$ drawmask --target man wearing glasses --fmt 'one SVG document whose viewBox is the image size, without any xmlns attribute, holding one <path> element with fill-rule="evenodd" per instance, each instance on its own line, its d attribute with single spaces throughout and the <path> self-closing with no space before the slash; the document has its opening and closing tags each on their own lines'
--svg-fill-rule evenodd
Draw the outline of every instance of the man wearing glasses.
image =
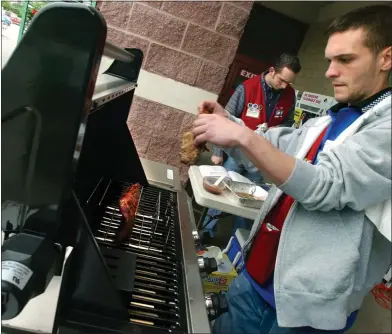
<svg viewBox="0 0 392 334">
<path fill-rule="evenodd" d="M 225 108 L 234 117 L 242 119 L 245 125 L 252 130 L 259 128 L 265 132 L 268 128 L 284 125 L 290 127 L 294 124 L 295 96 L 295 91 L 290 85 L 293 81 L 301 69 L 300 63 L 298 57 L 284 53 L 278 57 L 273 66 L 263 73 L 245 81 L 245 82 L 238 86 Z M 260 172 L 248 172 L 245 167 L 234 160 L 230 156 L 222 165 L 229 171 L 236 171 L 257 184 L 262 184 L 263 178 Z M 204 231 L 208 231 L 211 237 L 213 237 L 218 218 L 221 212 L 214 209 L 209 209 L 203 225 Z M 212 160 L 213 164 L 220 165 L 223 163 L 223 151 L 220 147 L 214 146 Z M 237 217 L 234 232 L 238 227 L 246 228 L 252 224 L 250 220 L 248 225 L 243 218 Z"/>
</svg>

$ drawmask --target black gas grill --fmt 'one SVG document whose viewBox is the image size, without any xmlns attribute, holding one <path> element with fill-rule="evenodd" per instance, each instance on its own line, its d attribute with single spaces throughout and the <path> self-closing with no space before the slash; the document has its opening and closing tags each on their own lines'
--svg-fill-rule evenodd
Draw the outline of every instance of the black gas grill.
<svg viewBox="0 0 392 334">
<path fill-rule="evenodd" d="M 47 298 L 57 298 L 57 308 L 45 311 L 53 315 L 50 325 L 53 333 L 206 333 L 210 331 L 201 280 L 199 266 L 206 267 L 196 256 L 195 243 L 195 226 L 190 201 L 180 183 L 178 169 L 139 158 L 126 123 L 143 58 L 141 50 L 129 48 L 124 50 L 106 42 L 106 23 L 98 11 L 93 8 L 77 4 L 55 3 L 44 7 L 35 17 L 2 72 L 2 218 L 7 235 L 14 235 L 3 243 L 2 251 L 2 332 L 30 331 L 12 323 L 34 296 L 46 296 L 48 283 L 56 276 L 61 277 L 56 296 L 47 295 Z M 134 182 L 143 186 L 136 218 L 129 239 L 123 242 L 116 241 L 116 233 L 123 223 L 119 208 L 119 196 Z M 116 60 L 98 77 L 103 54 Z M 39 309 L 47 307 L 44 302 Z"/>
</svg>

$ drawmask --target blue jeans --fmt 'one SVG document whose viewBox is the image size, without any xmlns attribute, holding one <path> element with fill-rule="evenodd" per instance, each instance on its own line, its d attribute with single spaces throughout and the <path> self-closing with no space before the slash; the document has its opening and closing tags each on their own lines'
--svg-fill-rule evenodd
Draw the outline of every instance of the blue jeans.
<svg viewBox="0 0 392 334">
<path fill-rule="evenodd" d="M 256 184 L 260 185 L 263 181 L 263 177 L 260 172 L 251 173 L 245 170 L 244 166 L 238 163 L 232 158 L 228 156 L 228 158 L 223 165 L 228 171 L 234 171 L 242 175 L 250 180 Z M 211 221 L 211 217 L 216 216 L 221 214 L 221 211 L 214 209 L 209 209 L 206 217 L 203 223 L 203 231 L 208 231 L 211 237 L 214 237 L 218 218 L 212 219 Z M 239 228 L 243 228 L 247 230 L 251 229 L 254 220 L 244 219 L 246 218 L 235 216 L 235 224 L 233 229 L 233 233 Z"/>
<path fill-rule="evenodd" d="M 240 274 L 237 278 L 233 280 L 226 295 L 228 303 L 228 311 L 220 316 L 215 322 L 213 328 L 213 334 L 244 333 L 267 333 L 298 334 L 306 333 L 317 334 L 322 333 L 329 334 L 342 334 L 344 330 L 338 331 L 317 330 L 309 327 L 291 328 L 282 328 L 278 326 L 277 319 L 276 310 L 269 306 L 253 288 L 250 283 L 244 275 Z"/>
</svg>

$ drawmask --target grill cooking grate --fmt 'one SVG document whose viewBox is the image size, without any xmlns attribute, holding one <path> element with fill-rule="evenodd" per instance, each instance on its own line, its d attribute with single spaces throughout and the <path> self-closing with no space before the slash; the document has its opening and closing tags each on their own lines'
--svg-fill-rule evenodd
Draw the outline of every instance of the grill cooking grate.
<svg viewBox="0 0 392 334">
<path fill-rule="evenodd" d="M 137 255 L 134 284 L 128 308 L 131 322 L 136 324 L 156 327 L 170 331 L 181 328 L 181 291 L 182 277 L 180 264 L 180 255 L 178 249 L 178 218 L 176 193 L 152 186 L 143 187 L 140 195 L 138 210 L 129 239 L 123 242 L 117 242 L 116 235 L 123 222 L 123 218 L 120 212 L 118 204 L 120 195 L 132 184 L 128 183 L 116 184 L 110 181 L 99 203 L 100 213 L 95 218 L 94 226 L 96 226 L 95 235 L 96 239 L 101 246 L 120 249 L 133 253 Z"/>
</svg>

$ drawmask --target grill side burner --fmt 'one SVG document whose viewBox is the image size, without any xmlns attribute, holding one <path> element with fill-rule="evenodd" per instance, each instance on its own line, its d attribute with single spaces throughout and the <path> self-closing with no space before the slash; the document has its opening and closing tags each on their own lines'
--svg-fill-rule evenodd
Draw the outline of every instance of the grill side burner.
<svg viewBox="0 0 392 334">
<path fill-rule="evenodd" d="M 130 276 L 134 276 L 133 285 L 130 291 L 126 291 L 120 286 L 123 300 L 127 301 L 130 322 L 137 324 L 168 330 L 178 329 L 186 331 L 185 301 L 184 297 L 181 259 L 182 257 L 177 208 L 177 193 L 152 186 L 142 187 L 138 208 L 129 239 L 121 242 L 116 240 L 117 233 L 124 222 L 118 203 L 121 194 L 132 185 L 125 182 L 121 183 L 110 180 L 106 186 L 96 208 L 91 223 L 94 234 L 113 279 L 117 280 L 117 272 L 124 269 L 112 262 L 116 260 L 110 252 L 120 250 L 124 253 L 135 255 L 135 267 L 129 268 Z"/>
</svg>

